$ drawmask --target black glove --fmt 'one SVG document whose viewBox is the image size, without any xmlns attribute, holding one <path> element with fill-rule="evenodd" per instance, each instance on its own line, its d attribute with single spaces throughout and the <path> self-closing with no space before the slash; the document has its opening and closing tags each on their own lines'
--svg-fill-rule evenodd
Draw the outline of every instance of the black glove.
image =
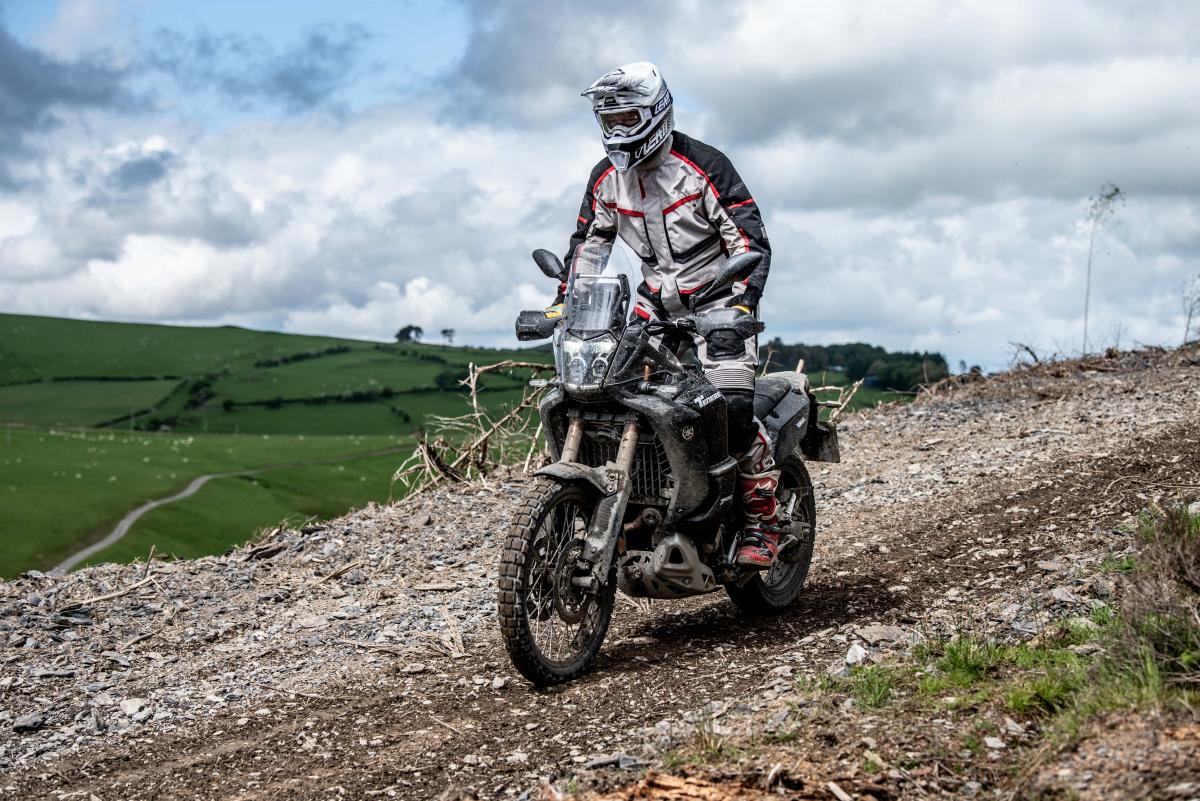
<svg viewBox="0 0 1200 801">
<path fill-rule="evenodd" d="M 739 308 L 745 311 L 749 314 L 754 314 L 757 308 L 759 301 L 759 291 L 748 285 L 743 293 L 733 295 L 725 304 L 726 307 L 735 308 Z"/>
</svg>

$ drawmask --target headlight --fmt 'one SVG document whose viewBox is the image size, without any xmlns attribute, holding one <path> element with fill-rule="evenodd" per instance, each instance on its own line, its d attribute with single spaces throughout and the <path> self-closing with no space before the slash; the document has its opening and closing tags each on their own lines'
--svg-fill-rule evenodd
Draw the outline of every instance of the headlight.
<svg viewBox="0 0 1200 801">
<path fill-rule="evenodd" d="M 583 340 L 568 335 L 561 341 L 564 358 L 564 384 L 569 389 L 599 389 L 609 368 L 609 359 L 617 344 L 616 339 L 609 335 Z"/>
</svg>

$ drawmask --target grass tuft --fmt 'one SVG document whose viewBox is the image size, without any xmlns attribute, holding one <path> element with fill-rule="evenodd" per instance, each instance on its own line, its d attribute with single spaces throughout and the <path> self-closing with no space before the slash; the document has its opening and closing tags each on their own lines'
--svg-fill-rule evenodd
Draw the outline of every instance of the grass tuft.
<svg viewBox="0 0 1200 801">
<path fill-rule="evenodd" d="M 853 695 L 860 706 L 868 708 L 876 708 L 884 706 L 889 699 L 897 680 L 896 670 L 878 665 L 873 665 L 857 669 L 851 677 Z"/>
</svg>

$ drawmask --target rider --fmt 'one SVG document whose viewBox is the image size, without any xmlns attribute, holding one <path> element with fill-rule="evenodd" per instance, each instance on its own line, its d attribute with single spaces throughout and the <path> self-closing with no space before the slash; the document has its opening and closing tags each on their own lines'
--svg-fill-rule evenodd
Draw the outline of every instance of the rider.
<svg viewBox="0 0 1200 801">
<path fill-rule="evenodd" d="M 591 100 L 608 156 L 592 169 L 565 262 L 572 271 L 588 273 L 602 270 L 617 236 L 640 257 L 643 280 L 638 287 L 635 313 L 644 320 L 677 318 L 689 313 L 686 298 L 712 281 L 728 257 L 753 250 L 764 256 L 750 276 L 697 308 L 698 313 L 727 306 L 755 316 L 768 273 L 771 252 L 761 215 L 745 184 L 723 152 L 674 130 L 672 97 L 656 65 L 634 61 L 605 74 L 581 94 Z M 770 567 L 779 551 L 775 493 L 779 479 L 768 434 L 753 412 L 754 377 L 758 359 L 756 336 L 742 339 L 730 331 L 718 331 L 706 339 L 694 335 L 695 346 L 707 378 L 727 400 L 730 449 L 739 462 L 739 486 L 747 523 L 736 563 L 761 570 Z M 564 286 L 548 314 L 560 313 Z"/>
</svg>

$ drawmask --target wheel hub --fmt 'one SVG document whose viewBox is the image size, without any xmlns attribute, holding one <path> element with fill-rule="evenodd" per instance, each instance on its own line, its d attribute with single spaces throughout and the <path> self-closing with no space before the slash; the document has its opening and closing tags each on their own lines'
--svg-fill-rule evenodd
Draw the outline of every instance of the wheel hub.
<svg viewBox="0 0 1200 801">
<path fill-rule="evenodd" d="M 560 618 L 565 622 L 572 625 L 580 622 L 585 615 L 589 595 L 571 582 L 577 571 L 577 565 L 583 554 L 583 541 L 577 540 L 563 550 L 555 568 L 554 577 L 555 588 L 554 597 L 554 607 Z"/>
</svg>

